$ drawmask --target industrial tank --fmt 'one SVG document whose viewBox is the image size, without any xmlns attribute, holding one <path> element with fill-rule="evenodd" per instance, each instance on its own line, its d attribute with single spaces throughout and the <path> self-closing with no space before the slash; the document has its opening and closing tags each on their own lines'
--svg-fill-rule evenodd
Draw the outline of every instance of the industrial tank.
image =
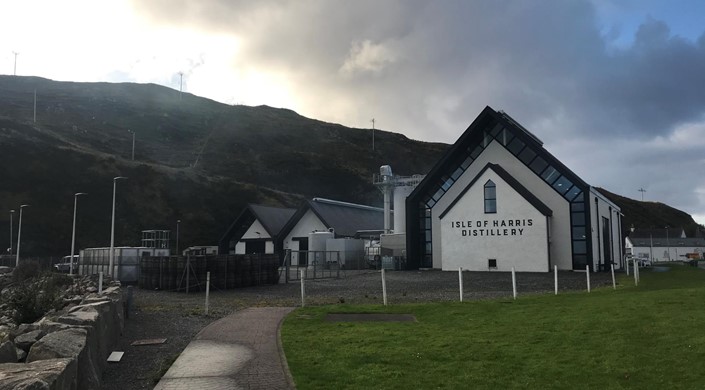
<svg viewBox="0 0 705 390">
<path fill-rule="evenodd" d="M 309 250 L 308 257 L 308 265 L 319 265 L 323 264 L 327 261 L 326 256 L 326 240 L 336 237 L 332 231 L 315 231 L 310 233 L 309 232 L 308 249 Z"/>
<path fill-rule="evenodd" d="M 406 213 L 405 204 L 406 199 L 416 187 L 411 185 L 404 185 L 402 186 L 398 186 L 394 188 L 394 222 L 393 226 L 394 233 L 405 233 L 405 211 Z"/>
</svg>

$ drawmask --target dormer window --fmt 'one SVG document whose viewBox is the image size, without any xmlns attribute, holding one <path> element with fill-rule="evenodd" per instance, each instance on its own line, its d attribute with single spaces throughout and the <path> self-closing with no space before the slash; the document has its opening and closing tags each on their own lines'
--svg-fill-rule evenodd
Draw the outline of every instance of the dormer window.
<svg viewBox="0 0 705 390">
<path fill-rule="evenodd" d="M 484 207 L 485 213 L 497 213 L 496 191 L 496 187 L 494 183 L 489 179 L 484 186 Z"/>
</svg>

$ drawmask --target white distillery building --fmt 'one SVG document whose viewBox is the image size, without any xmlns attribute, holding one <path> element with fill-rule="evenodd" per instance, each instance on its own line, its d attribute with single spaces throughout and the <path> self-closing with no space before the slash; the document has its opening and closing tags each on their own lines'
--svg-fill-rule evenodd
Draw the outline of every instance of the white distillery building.
<svg viewBox="0 0 705 390">
<path fill-rule="evenodd" d="M 637 229 L 631 231 L 625 239 L 625 246 L 627 254 L 641 260 L 649 260 L 653 262 L 684 261 L 695 259 L 703 259 L 703 254 L 705 250 L 705 239 L 696 232 L 696 237 L 687 237 L 683 229 Z"/>
<path fill-rule="evenodd" d="M 609 270 L 612 263 L 618 268 L 623 264 L 620 208 L 584 181 L 547 151 L 539 139 L 505 113 L 486 107 L 406 200 L 407 268 L 464 269 L 478 271 L 498 270 L 503 271 L 546 272 L 556 266 L 561 270 Z"/>
</svg>

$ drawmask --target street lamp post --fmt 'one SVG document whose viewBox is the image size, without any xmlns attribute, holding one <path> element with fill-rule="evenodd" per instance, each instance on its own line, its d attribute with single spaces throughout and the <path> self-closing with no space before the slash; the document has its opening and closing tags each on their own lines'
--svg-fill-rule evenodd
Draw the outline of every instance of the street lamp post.
<svg viewBox="0 0 705 390">
<path fill-rule="evenodd" d="M 179 256 L 179 230 L 180 220 L 177 220 L 176 231 L 176 256 Z"/>
<path fill-rule="evenodd" d="M 14 208 L 13 210 L 10 210 L 10 242 L 9 253 L 10 257 L 12 255 L 13 243 L 13 216 L 15 212 Z"/>
<path fill-rule="evenodd" d="M 75 243 L 76 218 L 77 202 L 77 198 L 82 195 L 86 195 L 86 193 L 75 193 L 74 198 L 74 209 L 73 218 L 72 237 L 70 257 L 70 263 L 69 274 L 73 276 L 73 270 Z"/>
<path fill-rule="evenodd" d="M 20 266 L 19 265 L 20 251 L 21 236 L 22 218 L 22 214 L 23 208 L 30 206 L 26 204 L 20 206 L 19 218 L 18 235 L 17 243 L 16 260 L 16 267 Z"/>
<path fill-rule="evenodd" d="M 132 147 L 131 160 L 134 161 L 135 145 L 135 132 L 131 130 L 128 129 L 128 132 L 132 134 Z"/>
<path fill-rule="evenodd" d="M 667 241 L 668 261 L 670 262 L 671 261 L 670 250 L 669 230 L 669 227 L 667 226 L 664 228 L 666 229 Z"/>
<path fill-rule="evenodd" d="M 114 260 L 114 241 L 115 219 L 116 193 L 116 185 L 117 181 L 123 179 L 127 179 L 127 177 L 118 176 L 113 179 L 114 183 L 113 193 L 112 212 L 111 235 L 110 247 L 109 256 L 109 268 L 108 275 L 113 276 Z"/>
</svg>

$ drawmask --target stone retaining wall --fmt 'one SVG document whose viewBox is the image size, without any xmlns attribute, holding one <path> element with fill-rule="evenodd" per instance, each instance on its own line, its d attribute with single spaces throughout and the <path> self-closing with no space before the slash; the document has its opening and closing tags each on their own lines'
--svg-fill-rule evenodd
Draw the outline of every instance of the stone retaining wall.
<svg viewBox="0 0 705 390">
<path fill-rule="evenodd" d="M 88 389 L 100 389 L 102 373 L 106 366 L 108 357 L 122 332 L 124 324 L 122 295 L 118 282 L 99 293 L 92 293 L 85 296 L 78 305 L 71 305 L 58 312 L 49 314 L 33 324 L 21 324 L 0 340 L 0 390 L 8 390 L 21 388 L 61 390 Z"/>
</svg>

